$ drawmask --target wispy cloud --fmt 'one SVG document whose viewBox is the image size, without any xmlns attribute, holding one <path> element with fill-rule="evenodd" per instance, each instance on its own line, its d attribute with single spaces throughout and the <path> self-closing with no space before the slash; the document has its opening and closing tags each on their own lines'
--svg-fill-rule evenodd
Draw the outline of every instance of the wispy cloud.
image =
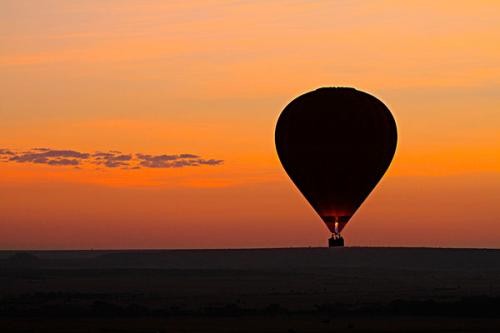
<svg viewBox="0 0 500 333">
<path fill-rule="evenodd" d="M 96 164 L 103 165 L 110 168 L 125 167 L 129 167 L 130 160 L 131 162 L 134 157 L 130 154 L 121 154 L 121 152 L 115 151 L 108 152 L 97 152 L 92 155 L 94 159 Z"/>
<path fill-rule="evenodd" d="M 53 150 L 42 148 L 36 148 L 28 152 L 16 153 L 7 160 L 22 163 L 34 163 L 54 165 L 78 165 L 80 162 L 80 160 L 84 160 L 89 158 L 90 154 L 86 153 L 83 153 L 71 150 Z"/>
<path fill-rule="evenodd" d="M 224 160 L 208 159 L 204 159 L 197 155 L 191 154 L 169 155 L 155 155 L 135 154 L 139 160 L 139 164 L 144 167 L 153 168 L 178 168 L 192 166 L 209 165 L 213 165 L 211 166 L 222 164 Z"/>
<path fill-rule="evenodd" d="M 47 148 L 34 148 L 27 151 L 19 151 L 8 149 L 0 149 L 0 161 L 8 163 L 25 163 L 44 164 L 54 166 L 71 166 L 75 167 L 92 166 L 98 166 L 108 168 L 119 168 L 132 170 L 143 168 L 177 168 L 201 166 L 214 166 L 222 164 L 224 160 L 216 159 L 205 159 L 198 155 L 188 153 L 176 154 L 166 154 L 154 155 L 139 153 L 133 154 L 129 154 L 111 150 L 106 152 L 99 151 L 91 153 L 75 151 L 76 150 L 59 150 Z"/>
</svg>

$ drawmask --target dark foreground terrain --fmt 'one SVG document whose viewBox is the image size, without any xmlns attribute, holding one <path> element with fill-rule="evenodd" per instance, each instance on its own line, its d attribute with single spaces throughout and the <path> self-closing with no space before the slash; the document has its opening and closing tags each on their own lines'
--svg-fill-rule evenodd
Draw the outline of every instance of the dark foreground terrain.
<svg viewBox="0 0 500 333">
<path fill-rule="evenodd" d="M 0 252 L 0 332 L 319 332 L 500 332 L 500 250 L 388 248 L 310 248 L 304 249 L 137 251 L 58 251 Z"/>
</svg>

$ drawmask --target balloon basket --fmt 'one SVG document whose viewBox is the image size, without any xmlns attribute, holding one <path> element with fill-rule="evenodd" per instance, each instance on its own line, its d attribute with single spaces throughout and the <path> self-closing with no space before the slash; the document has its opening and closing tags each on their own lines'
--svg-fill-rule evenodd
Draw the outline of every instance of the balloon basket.
<svg viewBox="0 0 500 333">
<path fill-rule="evenodd" d="M 333 247 L 343 247 L 344 245 L 344 240 L 342 236 L 338 235 L 334 235 L 329 239 L 328 244 L 330 248 Z"/>
</svg>

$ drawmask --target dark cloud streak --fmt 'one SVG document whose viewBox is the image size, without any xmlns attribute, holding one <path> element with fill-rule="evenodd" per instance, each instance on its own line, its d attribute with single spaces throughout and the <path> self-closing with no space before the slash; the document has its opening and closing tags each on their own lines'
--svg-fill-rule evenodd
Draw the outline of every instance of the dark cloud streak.
<svg viewBox="0 0 500 333">
<path fill-rule="evenodd" d="M 45 150 L 39 153 L 40 149 L 35 149 L 35 150 L 18 154 L 16 154 L 9 159 L 19 163 L 29 162 L 38 163 L 47 163 L 54 160 L 67 158 L 82 159 L 87 159 L 91 154 L 77 152 L 72 150 Z"/>
<path fill-rule="evenodd" d="M 204 165 L 208 165 L 213 166 L 222 164 L 224 160 L 208 159 L 209 160 L 200 158 L 200 156 L 192 154 L 168 155 L 152 155 L 136 154 L 140 165 L 147 168 L 176 168 L 196 166 Z"/>
<path fill-rule="evenodd" d="M 43 164 L 54 166 L 67 166 L 80 167 L 86 165 L 94 165 L 103 166 L 107 168 L 119 168 L 133 170 L 144 168 L 177 168 L 203 166 L 216 166 L 222 164 L 224 160 L 216 159 L 205 159 L 198 155 L 188 153 L 176 154 L 167 154 L 153 155 L 140 153 L 132 154 L 127 154 L 117 151 L 87 153 L 70 150 L 56 150 L 48 148 L 34 148 L 29 151 L 19 152 L 7 149 L 0 149 L 0 162 L 7 162 Z"/>
<path fill-rule="evenodd" d="M 75 159 L 59 159 L 55 160 L 50 160 L 46 163 L 50 165 L 71 166 L 75 166 L 79 165 L 79 161 Z"/>
</svg>

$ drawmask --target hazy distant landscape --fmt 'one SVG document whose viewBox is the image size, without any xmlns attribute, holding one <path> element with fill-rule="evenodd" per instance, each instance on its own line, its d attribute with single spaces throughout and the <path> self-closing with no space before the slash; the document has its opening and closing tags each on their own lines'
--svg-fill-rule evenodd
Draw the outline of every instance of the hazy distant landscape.
<svg viewBox="0 0 500 333">
<path fill-rule="evenodd" d="M 0 252 L 0 330 L 8 332 L 153 332 L 182 331 L 253 332 L 257 331 L 288 332 L 332 331 L 336 332 L 425 331 L 429 332 L 447 330 L 458 332 L 496 331 L 500 324 L 500 250 L 403 248 L 292 248 L 286 249 L 222 250 L 74 251 L 56 251 Z"/>
</svg>

